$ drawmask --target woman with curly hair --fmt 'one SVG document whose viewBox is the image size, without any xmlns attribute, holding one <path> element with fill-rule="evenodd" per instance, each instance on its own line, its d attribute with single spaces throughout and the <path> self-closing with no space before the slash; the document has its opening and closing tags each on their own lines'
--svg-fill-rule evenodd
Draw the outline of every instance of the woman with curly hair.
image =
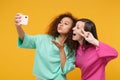
<svg viewBox="0 0 120 80">
<path fill-rule="evenodd" d="M 21 48 L 31 48 L 36 49 L 35 59 L 34 63 L 33 74 L 36 76 L 37 80 L 66 80 L 66 73 L 67 73 L 72 70 L 73 70 L 75 66 L 74 67 L 75 56 L 76 42 L 72 40 L 72 29 L 75 25 L 76 19 L 77 18 L 73 17 L 71 13 L 64 13 L 66 14 L 61 14 L 58 16 L 51 22 L 50 27 L 47 34 L 41 34 L 33 36 L 31 36 L 25 33 L 24 32 L 21 26 L 23 26 L 20 24 L 21 20 L 21 14 L 17 14 L 15 17 L 15 22 L 19 38 L 18 41 L 18 46 Z"/>
</svg>

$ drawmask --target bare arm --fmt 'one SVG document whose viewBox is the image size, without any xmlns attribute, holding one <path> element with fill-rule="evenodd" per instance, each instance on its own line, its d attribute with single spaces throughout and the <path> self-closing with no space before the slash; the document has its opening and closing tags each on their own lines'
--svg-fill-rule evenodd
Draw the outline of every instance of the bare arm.
<svg viewBox="0 0 120 80">
<path fill-rule="evenodd" d="M 64 66 L 66 61 L 66 57 L 64 49 L 64 45 L 57 42 L 53 40 L 52 42 L 59 48 L 60 52 L 60 60 L 62 69 L 64 69 Z"/>
<path fill-rule="evenodd" d="M 25 39 L 24 38 L 24 31 L 21 26 L 23 26 L 19 23 L 21 22 L 20 18 L 21 20 L 21 14 L 19 12 L 15 17 L 15 23 L 17 31 L 18 34 L 21 40 Z"/>
<path fill-rule="evenodd" d="M 64 68 L 64 66 L 66 61 L 66 57 L 64 49 L 64 47 L 60 49 L 60 57 L 62 68 L 63 70 Z"/>
</svg>

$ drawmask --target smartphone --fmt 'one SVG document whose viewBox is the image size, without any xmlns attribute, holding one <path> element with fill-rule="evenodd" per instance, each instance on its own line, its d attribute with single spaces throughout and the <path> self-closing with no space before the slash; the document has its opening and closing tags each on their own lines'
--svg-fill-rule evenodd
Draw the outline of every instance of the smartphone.
<svg viewBox="0 0 120 80">
<path fill-rule="evenodd" d="M 28 16 L 26 15 L 21 15 L 21 20 L 20 24 L 25 25 L 29 24 L 28 23 Z"/>
</svg>

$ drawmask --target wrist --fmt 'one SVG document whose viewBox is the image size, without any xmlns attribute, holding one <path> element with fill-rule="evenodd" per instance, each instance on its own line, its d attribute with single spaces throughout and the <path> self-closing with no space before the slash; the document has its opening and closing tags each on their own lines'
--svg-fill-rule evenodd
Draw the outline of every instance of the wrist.
<svg viewBox="0 0 120 80">
<path fill-rule="evenodd" d="M 21 27 L 23 25 L 19 24 L 21 25 L 14 25 L 17 27 Z"/>
<path fill-rule="evenodd" d="M 93 43 L 95 46 L 99 46 L 99 42 L 96 38 L 93 42 Z"/>
<path fill-rule="evenodd" d="M 60 47 L 62 48 L 59 48 L 60 52 L 64 51 L 64 47 Z"/>
</svg>

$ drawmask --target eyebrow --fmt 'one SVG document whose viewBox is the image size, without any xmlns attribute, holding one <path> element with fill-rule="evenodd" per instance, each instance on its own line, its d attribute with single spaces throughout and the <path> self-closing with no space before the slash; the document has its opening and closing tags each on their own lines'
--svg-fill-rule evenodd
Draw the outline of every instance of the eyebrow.
<svg viewBox="0 0 120 80">
<path fill-rule="evenodd" d="M 63 21 L 69 23 L 69 24 L 72 23 L 68 20 L 61 20 L 63 23 Z"/>
<path fill-rule="evenodd" d="M 70 21 L 65 21 L 64 22 L 70 23 Z M 63 20 L 60 21 L 63 22 L 63 21 Z"/>
<path fill-rule="evenodd" d="M 68 21 L 64 21 L 69 23 L 71 22 Z"/>
</svg>

